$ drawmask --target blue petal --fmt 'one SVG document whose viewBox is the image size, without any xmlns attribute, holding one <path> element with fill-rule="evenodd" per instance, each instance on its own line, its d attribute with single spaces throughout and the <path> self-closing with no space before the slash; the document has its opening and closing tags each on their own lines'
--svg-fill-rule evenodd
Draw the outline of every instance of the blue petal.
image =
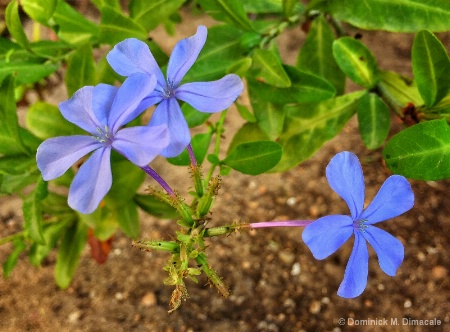
<svg viewBox="0 0 450 332">
<path fill-rule="evenodd" d="M 353 232 L 353 221 L 349 216 L 341 215 L 331 215 L 320 218 L 305 228 L 302 234 L 302 239 L 309 248 L 316 259 L 324 259 L 336 251 L 342 244 L 346 242 Z"/>
<path fill-rule="evenodd" d="M 169 142 L 169 135 L 167 127 L 163 125 L 151 127 L 152 126 L 139 127 L 125 128 L 118 131 L 112 144 L 113 148 L 115 149 L 135 164 L 141 167 L 148 164 L 165 148 L 166 148 Z"/>
<path fill-rule="evenodd" d="M 366 288 L 368 276 L 368 258 L 369 258 L 367 246 L 363 237 L 359 232 L 355 232 L 355 243 L 344 273 L 344 278 L 338 290 L 337 294 L 342 297 L 347 298 L 353 298 L 359 296 L 364 290 Z"/>
<path fill-rule="evenodd" d="M 112 106 L 108 122 L 108 126 L 113 134 L 116 133 L 120 126 L 121 126 L 132 120 L 146 109 L 140 106 L 142 101 L 154 90 L 156 83 L 155 77 L 140 73 L 136 73 L 128 77 L 124 82 L 118 91 Z"/>
<path fill-rule="evenodd" d="M 95 116 L 103 125 L 107 125 L 110 111 L 112 105 L 115 97 L 119 89 L 118 87 L 113 86 L 105 84 L 100 84 L 95 86 L 93 91 L 92 104 L 92 109 Z M 104 126 L 100 129 L 105 130 Z"/>
<path fill-rule="evenodd" d="M 189 128 L 178 103 L 175 98 L 170 98 L 162 101 L 156 108 L 148 125 L 151 126 L 167 125 L 169 132 L 170 144 L 160 153 L 165 157 L 174 157 L 178 155 L 186 148 L 190 141 L 190 133 Z"/>
<path fill-rule="evenodd" d="M 180 40 L 175 46 L 170 57 L 167 70 L 167 79 L 169 83 L 174 88 L 178 87 L 181 81 L 189 69 L 192 67 L 205 43 L 207 35 L 207 29 L 203 26 L 199 26 L 195 35 L 185 39 Z"/>
<path fill-rule="evenodd" d="M 383 230 L 373 226 L 369 226 L 362 234 L 367 241 L 368 241 L 373 248 L 377 254 L 379 262 L 380 267 L 387 275 L 391 276 L 395 276 L 397 270 L 403 261 L 404 257 L 404 247 L 402 243 L 396 238 L 387 232 Z"/>
<path fill-rule="evenodd" d="M 145 73 L 155 75 L 159 86 L 165 86 L 165 79 L 156 61 L 151 53 L 146 43 L 134 38 L 129 38 L 117 44 L 108 54 L 106 58 L 111 67 L 119 74 L 123 76 L 129 76 L 135 73 Z"/>
<path fill-rule="evenodd" d="M 231 106 L 231 105 L 242 92 L 244 88 L 242 80 L 236 75 L 230 74 L 217 81 L 209 82 L 199 82 L 183 84 L 183 85 L 176 89 L 176 98 L 184 101 L 188 103 L 200 112 L 212 113 L 221 111 Z"/>
<path fill-rule="evenodd" d="M 414 204 L 414 194 L 408 181 L 403 176 L 395 175 L 391 175 L 384 183 L 373 200 L 363 213 L 361 214 L 360 219 L 364 219 L 367 220 L 367 224 L 372 224 L 392 218 L 393 218 L 404 213 L 412 208 Z"/>
<path fill-rule="evenodd" d="M 332 189 L 344 199 L 349 207 L 353 220 L 356 220 L 362 211 L 364 204 L 364 179 L 360 163 L 357 157 L 352 153 L 345 151 L 340 153 L 339 153 L 332 158 L 326 169 L 326 173 L 327 179 Z"/>
<path fill-rule="evenodd" d="M 68 203 L 70 207 L 82 213 L 87 214 L 94 212 L 111 187 L 112 183 L 112 176 L 110 162 L 111 147 L 105 147 L 95 151 L 87 161 L 81 166 L 72 183 L 69 192 Z"/>
<path fill-rule="evenodd" d="M 75 135 L 73 136 L 51 138 L 43 142 L 38 148 L 36 157 L 38 167 L 46 181 L 54 179 L 62 175 L 76 162 L 81 158 L 90 152 L 104 145 L 89 136 Z"/>
<path fill-rule="evenodd" d="M 75 92 L 73 96 L 68 100 L 60 103 L 59 107 L 64 118 L 93 135 L 98 135 L 97 128 L 104 128 L 105 123 L 101 123 L 94 114 L 93 109 L 93 96 L 94 86 L 85 86 Z"/>
</svg>

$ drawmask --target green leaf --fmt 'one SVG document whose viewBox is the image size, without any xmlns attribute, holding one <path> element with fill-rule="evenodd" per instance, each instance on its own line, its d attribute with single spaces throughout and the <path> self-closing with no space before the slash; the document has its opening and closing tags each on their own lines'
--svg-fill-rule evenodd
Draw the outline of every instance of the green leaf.
<svg viewBox="0 0 450 332">
<path fill-rule="evenodd" d="M 300 71 L 294 67 L 288 66 L 284 66 L 285 71 L 288 75 L 291 82 L 291 86 L 286 88 L 278 88 L 258 81 L 251 78 L 248 79 L 248 83 L 250 87 L 254 92 L 253 95 L 258 95 L 260 99 L 270 102 L 280 104 L 314 102 L 324 100 L 333 97 L 336 93 L 335 87 L 325 80 L 311 74 Z"/>
<path fill-rule="evenodd" d="M 359 0 L 327 0 L 326 5 L 332 16 L 339 20 L 345 21 L 357 27 L 367 30 L 385 30 L 393 32 L 416 32 L 425 29 L 433 31 L 446 31 L 450 30 L 450 2 L 446 0 L 367 0 L 363 1 Z"/>
<path fill-rule="evenodd" d="M 175 219 L 179 218 L 179 214 L 177 213 L 176 209 L 166 203 L 161 201 L 153 196 L 148 195 L 136 194 L 133 198 L 134 202 L 143 210 L 148 213 L 162 219 Z"/>
<path fill-rule="evenodd" d="M 335 60 L 330 54 L 332 54 L 332 47 L 335 37 L 329 25 L 323 16 L 319 16 L 314 20 L 308 33 L 304 44 L 299 54 L 297 61 L 297 67 L 301 70 L 313 74 L 322 78 L 333 84 L 338 94 L 344 93 L 345 89 L 345 75 L 340 69 Z"/>
<path fill-rule="evenodd" d="M 198 134 L 193 136 L 191 142 L 192 147 L 196 159 L 198 164 L 202 164 L 207 152 L 210 145 L 212 134 L 210 133 L 204 133 Z M 182 166 L 186 166 L 190 165 L 190 159 L 186 148 L 181 154 L 175 157 L 171 158 L 167 158 L 168 162 L 174 165 Z"/>
<path fill-rule="evenodd" d="M 67 66 L 67 70 L 65 76 L 65 81 L 69 97 L 71 97 L 75 91 L 85 86 L 95 84 L 95 66 L 92 47 L 91 44 L 87 43 L 79 47 L 73 54 L 68 61 Z"/>
<path fill-rule="evenodd" d="M 395 107 L 400 104 L 402 109 L 409 103 L 419 106 L 423 104 L 423 101 L 418 91 L 416 84 L 412 80 L 398 74 L 394 72 L 386 71 L 381 71 L 380 74 L 381 79 L 377 87 L 381 92 L 382 95 L 387 97 L 386 99 L 395 101 L 395 105 L 390 105 L 391 107 Z"/>
<path fill-rule="evenodd" d="M 7 279 L 10 275 L 13 269 L 17 264 L 21 253 L 25 251 L 26 247 L 26 245 L 24 241 L 19 239 L 13 242 L 14 248 L 13 250 L 6 260 L 3 264 L 3 277 Z"/>
<path fill-rule="evenodd" d="M 15 154 L 22 153 L 29 154 L 26 148 L 23 144 L 20 134 L 16 109 L 15 98 L 14 93 L 15 81 L 14 77 L 11 75 L 4 79 L 0 87 L 0 154 Z"/>
<path fill-rule="evenodd" d="M 257 121 L 254 114 L 251 112 L 247 106 L 239 104 L 238 102 L 235 102 L 236 107 L 239 113 L 244 120 L 248 122 L 255 122 Z"/>
<path fill-rule="evenodd" d="M 228 149 L 228 154 L 232 151 L 239 145 L 245 143 L 259 141 L 264 141 L 269 140 L 269 137 L 261 130 L 260 126 L 256 123 L 247 123 L 242 126 L 234 136 L 232 140 Z M 217 164 L 221 161 L 213 162 L 210 160 L 213 164 Z M 217 158 L 214 154 L 213 156 Z M 208 160 L 210 159 L 208 155 Z"/>
<path fill-rule="evenodd" d="M 57 0 L 20 0 L 20 3 L 23 9 L 29 17 L 38 22 L 46 26 L 49 26 L 49 21 L 53 14 L 56 8 Z"/>
<path fill-rule="evenodd" d="M 341 70 L 355 83 L 367 89 L 373 89 L 379 80 L 378 69 L 375 58 L 368 48 L 360 41 L 350 37 L 343 37 L 333 42 L 332 48 L 334 57 Z"/>
<path fill-rule="evenodd" d="M 154 0 L 150 1 L 146 0 L 131 0 L 129 4 L 130 16 L 138 23 L 145 28 L 146 32 L 152 30 L 157 27 L 160 23 L 164 22 L 167 18 L 178 10 L 185 1 L 186 0 Z"/>
<path fill-rule="evenodd" d="M 50 252 L 55 246 L 62 232 L 65 228 L 69 227 L 73 221 L 73 217 L 67 217 L 57 222 L 49 224 L 44 227 L 43 232 L 44 244 L 34 243 L 31 246 L 29 252 L 29 258 L 31 263 L 35 266 L 41 265 L 42 261 Z"/>
<path fill-rule="evenodd" d="M 258 141 L 256 142 L 252 142 L 240 144 L 232 151 L 228 155 L 222 162 L 226 165 L 242 173 L 252 175 L 257 175 L 266 172 L 272 168 L 280 161 L 282 153 L 282 148 L 278 143 L 270 141 Z"/>
<path fill-rule="evenodd" d="M 121 157 L 121 160 L 112 162 L 112 175 L 114 180 L 111 188 L 106 198 L 114 201 L 114 205 L 126 204 L 131 201 L 137 190 L 138 190 L 145 178 L 145 172 L 138 167 Z"/>
<path fill-rule="evenodd" d="M 427 107 L 432 107 L 444 97 L 449 89 L 450 85 L 450 61 L 446 50 L 440 41 L 429 31 L 424 30 L 417 33 L 415 37 L 412 49 L 412 66 L 415 79 L 420 93 Z"/>
<path fill-rule="evenodd" d="M 32 133 L 43 140 L 58 136 L 62 136 L 79 135 L 84 134 L 84 131 L 75 125 L 67 121 L 56 106 L 45 102 L 38 101 L 29 108 L 26 117 L 26 125 Z"/>
<path fill-rule="evenodd" d="M 59 249 L 55 269 L 55 278 L 59 287 L 64 288 L 68 287 L 72 279 L 79 262 L 79 259 L 86 244 L 87 234 L 87 227 L 85 223 L 77 222 L 65 231 Z"/>
<path fill-rule="evenodd" d="M 249 71 L 249 75 L 255 79 L 261 82 L 280 88 L 286 88 L 291 86 L 291 82 L 280 61 L 277 55 L 272 51 L 259 49 L 254 52 L 252 65 Z"/>
<path fill-rule="evenodd" d="M 55 24 L 54 28 L 57 32 L 60 39 L 70 44 L 83 44 L 98 37 L 98 26 L 79 13 L 68 4 L 62 0 L 57 0 L 57 4 L 54 12 L 52 18 Z"/>
<path fill-rule="evenodd" d="M 147 33 L 143 26 L 138 23 L 129 17 L 126 16 L 120 12 L 108 6 L 102 7 L 102 14 L 100 26 L 100 41 L 112 45 L 122 41 L 127 38 L 135 38 L 143 40 L 147 39 Z"/>
<path fill-rule="evenodd" d="M 402 131 L 393 137 L 387 144 L 383 151 L 383 156 L 389 169 L 393 172 L 411 178 L 421 180 L 437 180 L 450 178 L 450 128 L 445 119 L 424 122 L 417 124 Z"/>
<path fill-rule="evenodd" d="M 94 5 L 101 11 L 103 7 L 108 6 L 120 11 L 121 10 L 122 10 L 120 2 L 120 0 L 91 0 Z"/>
<path fill-rule="evenodd" d="M 135 238 L 139 237 L 140 231 L 140 225 L 138 215 L 137 204 L 133 201 L 128 201 L 128 203 L 123 206 L 117 209 L 117 220 L 119 225 L 122 230 L 128 237 Z"/>
<path fill-rule="evenodd" d="M 203 124 L 211 115 L 211 113 L 200 112 L 185 102 L 181 108 L 183 114 L 190 128 Z"/>
<path fill-rule="evenodd" d="M 239 0 L 197 0 L 197 1 L 207 13 L 209 15 L 213 18 L 219 21 L 223 21 L 228 23 L 242 30 L 252 31 L 252 27 L 250 22 L 247 17 L 242 2 Z"/>
<path fill-rule="evenodd" d="M 59 65 L 51 63 L 43 63 L 40 60 L 32 62 L 30 61 L 10 62 L 0 61 L 0 81 L 10 74 L 16 73 L 17 77 L 17 84 L 25 84 L 34 83 L 48 76 L 54 72 L 59 68 Z"/>
<path fill-rule="evenodd" d="M 8 31 L 11 35 L 17 42 L 19 44 L 24 48 L 29 49 L 30 45 L 27 37 L 24 31 L 20 18 L 18 8 L 19 10 L 18 0 L 12 0 L 6 8 L 5 15 L 5 21 Z"/>
<path fill-rule="evenodd" d="M 0 174 L 17 175 L 22 175 L 27 174 L 36 170 L 37 170 L 36 164 L 36 160 L 34 154 L 33 156 L 22 154 L 19 155 L 5 156 L 0 157 Z"/>
<path fill-rule="evenodd" d="M 377 149 L 384 141 L 388 134 L 390 126 L 390 114 L 389 110 L 383 101 L 375 94 L 370 93 L 361 98 L 357 109 L 359 129 L 362 139 L 368 149 Z"/>
<path fill-rule="evenodd" d="M 47 182 L 43 181 L 40 177 L 35 188 L 24 200 L 22 208 L 24 220 L 24 228 L 27 232 L 28 236 L 35 242 L 42 244 L 45 244 L 45 240 L 43 236 L 43 225 L 42 208 L 41 201 L 48 195 Z"/>
<path fill-rule="evenodd" d="M 73 49 L 70 45 L 62 41 L 39 40 L 41 41 L 34 42 L 29 45 L 33 53 L 42 57 L 49 59 L 56 60 L 60 60 L 65 57 L 67 53 L 68 53 Z M 17 51 L 15 54 L 17 55 Z"/>
<path fill-rule="evenodd" d="M 275 172 L 286 171 L 313 155 L 325 142 L 336 136 L 355 112 L 359 101 L 366 93 L 365 91 L 359 91 L 342 96 L 316 103 L 295 105 L 285 107 L 286 117 L 284 130 L 278 141 L 283 148 L 283 155 L 279 164 L 270 171 Z"/>
<path fill-rule="evenodd" d="M 282 0 L 283 12 L 285 17 L 289 17 L 294 14 L 294 9 L 298 2 L 297 0 Z"/>
<path fill-rule="evenodd" d="M 202 49 L 196 62 L 183 79 L 183 82 L 206 81 L 216 80 L 221 78 L 228 73 L 229 68 L 238 62 L 242 57 L 243 50 L 242 49 L 240 39 L 242 35 L 241 31 L 232 26 L 226 25 L 219 26 L 215 26 L 209 29 L 207 41 Z"/>
</svg>

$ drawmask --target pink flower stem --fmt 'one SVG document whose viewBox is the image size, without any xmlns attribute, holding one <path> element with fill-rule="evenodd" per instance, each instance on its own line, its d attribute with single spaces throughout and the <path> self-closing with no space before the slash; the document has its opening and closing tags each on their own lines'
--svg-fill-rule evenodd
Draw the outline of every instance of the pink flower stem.
<svg viewBox="0 0 450 332">
<path fill-rule="evenodd" d="M 151 177 L 158 182 L 161 186 L 170 196 L 175 197 L 176 197 L 175 193 L 174 192 L 171 188 L 161 177 L 157 172 L 147 165 L 140 168 L 143 170 Z"/>
<path fill-rule="evenodd" d="M 193 153 L 192 145 L 190 144 L 188 144 L 187 149 L 191 164 L 193 167 L 197 166 L 197 163 L 194 152 Z"/>
</svg>

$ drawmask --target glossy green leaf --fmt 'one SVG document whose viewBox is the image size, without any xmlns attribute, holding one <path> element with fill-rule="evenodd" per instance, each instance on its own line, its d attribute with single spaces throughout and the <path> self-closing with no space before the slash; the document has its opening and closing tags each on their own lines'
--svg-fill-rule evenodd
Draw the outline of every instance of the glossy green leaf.
<svg viewBox="0 0 450 332">
<path fill-rule="evenodd" d="M 409 103 L 419 106 L 423 104 L 423 101 L 416 86 L 415 82 L 410 79 L 400 75 L 394 72 L 386 71 L 380 71 L 380 81 L 377 87 L 381 92 L 383 96 L 386 96 L 388 100 L 393 100 L 395 104 L 389 106 L 394 107 L 399 104 L 403 108 Z"/>
<path fill-rule="evenodd" d="M 27 232 L 28 236 L 35 242 L 42 244 L 45 244 L 45 240 L 43 236 L 43 222 L 41 201 L 48 195 L 47 182 L 43 181 L 40 177 L 35 188 L 24 200 L 22 208 L 24 220 L 24 228 Z"/>
<path fill-rule="evenodd" d="M 253 54 L 253 60 L 252 65 L 249 71 L 249 76 L 261 82 L 280 88 L 286 88 L 291 86 L 291 82 L 280 61 L 277 55 L 273 51 L 267 50 L 257 49 Z"/>
<path fill-rule="evenodd" d="M 61 136 L 68 136 L 86 133 L 83 130 L 66 120 L 61 114 L 60 110 L 54 105 L 44 102 L 37 102 L 28 109 L 26 117 L 26 125 L 33 134 L 44 140 L 52 137 Z"/>
<path fill-rule="evenodd" d="M 56 8 L 57 0 L 20 0 L 20 3 L 23 9 L 27 14 L 31 18 L 36 21 L 46 26 L 49 26 L 49 21 L 53 14 Z"/>
<path fill-rule="evenodd" d="M 8 31 L 18 44 L 27 49 L 29 49 L 29 42 L 21 22 L 18 9 L 19 9 L 18 0 L 12 0 L 6 8 L 5 15 L 5 21 Z"/>
<path fill-rule="evenodd" d="M 68 53 L 73 49 L 70 45 L 62 41 L 39 40 L 41 41 L 34 42 L 30 44 L 30 49 L 31 47 L 32 52 L 41 57 L 54 60 L 60 60 L 65 57 L 67 53 Z M 15 52 L 16 56 L 18 52 Z"/>
<path fill-rule="evenodd" d="M 51 63 L 42 63 L 42 61 L 38 61 L 30 62 L 32 61 L 10 62 L 0 61 L 0 81 L 4 79 L 7 76 L 14 73 L 17 74 L 17 84 L 25 84 L 34 83 L 48 76 L 54 72 L 59 68 L 59 65 Z"/>
<path fill-rule="evenodd" d="M 274 167 L 280 160 L 282 153 L 282 148 L 278 143 L 270 141 L 259 141 L 255 142 L 250 142 L 237 145 L 235 149 L 229 153 L 225 159 L 222 162 L 226 165 L 242 173 L 252 175 L 257 175 L 267 171 Z"/>
<path fill-rule="evenodd" d="M 246 15 L 243 4 L 240 0 L 197 0 L 197 1 L 207 13 L 209 15 L 215 19 L 219 21 L 223 21 L 228 23 L 242 30 L 246 30 L 248 31 L 252 30 L 251 24 Z"/>
<path fill-rule="evenodd" d="M 360 41 L 350 37 L 343 37 L 333 42 L 332 48 L 334 57 L 341 70 L 355 83 L 367 89 L 373 89 L 379 80 L 378 69 L 375 58 L 368 48 Z"/>
<path fill-rule="evenodd" d="M 100 26 L 100 41 L 108 44 L 113 45 L 124 40 L 128 38 L 135 38 L 143 40 L 147 39 L 147 33 L 143 26 L 138 23 L 129 17 L 124 15 L 123 13 L 108 6 L 104 6 L 102 10 L 102 14 Z"/>
<path fill-rule="evenodd" d="M 57 0 L 57 4 L 54 12 L 52 18 L 54 22 L 54 27 L 60 39 L 70 44 L 82 44 L 91 40 L 95 40 L 98 36 L 98 26 L 86 18 L 63 0 Z"/>
<path fill-rule="evenodd" d="M 335 37 L 329 25 L 323 16 L 318 16 L 312 23 L 304 44 L 299 54 L 297 61 L 297 67 L 301 70 L 312 74 L 322 78 L 333 84 L 338 94 L 344 93 L 345 87 L 345 75 L 340 69 L 335 60 L 330 54 L 332 54 L 332 47 Z"/>
<path fill-rule="evenodd" d="M 291 86 L 286 88 L 278 88 L 258 81 L 248 77 L 248 83 L 254 95 L 258 95 L 260 99 L 268 102 L 280 104 L 314 102 L 324 100 L 333 97 L 336 93 L 335 87 L 325 80 L 311 74 L 300 71 L 294 67 L 288 66 L 283 66 L 291 82 Z"/>
<path fill-rule="evenodd" d="M 204 133 L 198 134 L 193 136 L 191 142 L 192 147 L 197 163 L 202 164 L 207 152 L 210 145 L 212 134 L 210 133 Z M 174 165 L 182 166 L 186 166 L 190 165 L 190 159 L 186 148 L 181 154 L 175 157 L 171 158 L 167 158 L 168 162 Z"/>
<path fill-rule="evenodd" d="M 349 23 L 357 27 L 367 30 L 385 30 L 393 32 L 416 32 L 425 29 L 433 31 L 446 31 L 450 30 L 450 2 L 447 0 L 367 0 L 363 1 L 359 0 L 329 0 L 325 2 L 328 10 L 331 14 L 335 18 Z"/>
<path fill-rule="evenodd" d="M 297 0 L 282 0 L 283 12 L 285 17 L 288 17 L 294 14 L 294 9 L 298 2 Z"/>
<path fill-rule="evenodd" d="M 26 173 L 32 172 L 36 170 L 36 160 L 34 155 L 18 154 L 20 155 L 9 155 L 0 157 L 0 174 L 17 175 L 22 175 Z"/>
<path fill-rule="evenodd" d="M 228 154 L 232 151 L 240 144 L 251 142 L 260 141 L 265 141 L 270 140 L 266 133 L 265 134 L 257 123 L 246 123 L 240 128 L 234 136 L 228 148 Z M 218 159 L 216 164 L 220 162 Z M 209 160 L 209 155 L 208 158 Z"/>
<path fill-rule="evenodd" d="M 168 17 L 177 11 L 186 0 L 154 0 L 150 1 L 146 0 L 131 0 L 129 4 L 130 16 L 148 31 L 152 30 L 157 27 L 160 23 L 164 22 Z"/>
<path fill-rule="evenodd" d="M 283 148 L 283 155 L 281 161 L 271 172 L 280 172 L 285 171 L 297 165 L 301 162 L 312 156 L 325 142 L 336 136 L 355 112 L 360 98 L 367 93 L 364 91 L 359 91 L 342 96 L 316 103 L 287 106 L 285 109 L 286 113 L 285 126 L 283 132 L 278 141 Z"/>
<path fill-rule="evenodd" d="M 432 107 L 444 97 L 449 89 L 450 85 L 450 61 L 446 50 L 442 44 L 433 34 L 425 30 L 421 30 L 415 37 L 412 49 L 412 66 L 415 80 L 420 93 L 427 107 Z"/>
<path fill-rule="evenodd" d="M 19 128 L 14 94 L 15 81 L 14 77 L 11 75 L 5 78 L 1 84 L 0 89 L 0 154 L 14 154 L 23 153 L 28 154 L 28 152 L 22 141 Z"/>
<path fill-rule="evenodd" d="M 220 25 L 208 29 L 208 37 L 204 46 L 201 51 L 197 60 L 193 66 L 184 77 L 183 82 L 208 81 L 216 80 L 221 78 L 228 73 L 229 68 L 238 62 L 241 57 L 243 52 L 240 40 L 242 33 L 241 31 L 232 26 L 226 25 Z"/>
<path fill-rule="evenodd" d="M 359 129 L 362 139 L 367 148 L 372 149 L 378 148 L 385 140 L 388 134 L 390 126 L 390 113 L 388 108 L 384 102 L 375 94 L 370 93 L 361 98 L 357 109 Z"/>
<path fill-rule="evenodd" d="M 153 196 L 148 195 L 136 194 L 133 198 L 133 200 L 140 208 L 146 212 L 159 218 L 166 219 L 175 219 L 180 218 L 176 210 L 176 209 L 166 203 L 161 201 Z"/>
<path fill-rule="evenodd" d="M 65 81 L 69 97 L 71 97 L 75 91 L 85 86 L 95 84 L 95 66 L 92 47 L 91 45 L 87 43 L 78 48 L 72 55 L 68 61 L 66 74 L 65 75 Z"/>
<path fill-rule="evenodd" d="M 120 0 L 91 0 L 94 5 L 101 11 L 104 8 L 102 7 L 108 6 L 119 11 L 122 10 L 120 2 Z"/>
<path fill-rule="evenodd" d="M 181 108 L 183 114 L 190 128 L 201 125 L 202 124 L 211 116 L 211 113 L 200 112 L 185 102 Z"/>
<path fill-rule="evenodd" d="M 14 241 L 13 242 L 14 248 L 13 250 L 3 264 L 3 277 L 7 279 L 10 275 L 12 271 L 17 264 L 19 260 L 20 254 L 26 250 L 26 244 L 23 240 L 19 239 Z"/>
<path fill-rule="evenodd" d="M 54 223 L 49 224 L 44 227 L 43 232 L 44 244 L 34 243 L 31 246 L 29 252 L 29 258 L 31 263 L 35 266 L 41 265 L 42 261 L 51 251 L 55 246 L 60 236 L 64 229 L 70 226 L 73 221 L 73 217 L 66 217 L 66 218 Z"/>
<path fill-rule="evenodd" d="M 67 229 L 62 239 L 59 247 L 55 269 L 55 279 L 59 287 L 64 288 L 68 287 L 72 279 L 79 262 L 81 254 L 86 244 L 87 234 L 87 227 L 85 223 L 77 222 Z"/>
<path fill-rule="evenodd" d="M 239 113 L 244 120 L 248 122 L 255 122 L 257 121 L 254 114 L 251 112 L 247 106 L 239 104 L 238 102 L 235 102 L 236 107 Z"/>
<path fill-rule="evenodd" d="M 393 172 L 410 178 L 422 180 L 437 180 L 450 178 L 450 127 L 445 119 L 424 122 L 417 124 L 402 131 L 393 137 L 387 144 L 383 151 L 383 156 L 389 169 Z"/>
</svg>

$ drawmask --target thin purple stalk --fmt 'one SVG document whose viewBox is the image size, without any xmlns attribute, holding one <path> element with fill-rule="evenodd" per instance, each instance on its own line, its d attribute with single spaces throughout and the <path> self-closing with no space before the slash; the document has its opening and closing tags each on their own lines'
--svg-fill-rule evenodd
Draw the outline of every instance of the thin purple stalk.
<svg viewBox="0 0 450 332">
<path fill-rule="evenodd" d="M 176 197 L 175 193 L 174 192 L 171 188 L 161 177 L 157 172 L 147 165 L 140 168 L 143 170 L 151 177 L 158 182 L 165 191 L 171 196 Z"/>
<path fill-rule="evenodd" d="M 190 161 L 192 166 L 197 166 L 197 163 L 194 152 L 193 153 L 192 145 L 189 143 L 187 147 L 187 150 L 189 155 Z"/>
<path fill-rule="evenodd" d="M 266 222 L 250 223 L 249 226 L 251 228 L 256 228 L 277 227 L 304 227 L 310 224 L 316 220 L 288 220 L 286 221 L 276 221 Z"/>
</svg>

